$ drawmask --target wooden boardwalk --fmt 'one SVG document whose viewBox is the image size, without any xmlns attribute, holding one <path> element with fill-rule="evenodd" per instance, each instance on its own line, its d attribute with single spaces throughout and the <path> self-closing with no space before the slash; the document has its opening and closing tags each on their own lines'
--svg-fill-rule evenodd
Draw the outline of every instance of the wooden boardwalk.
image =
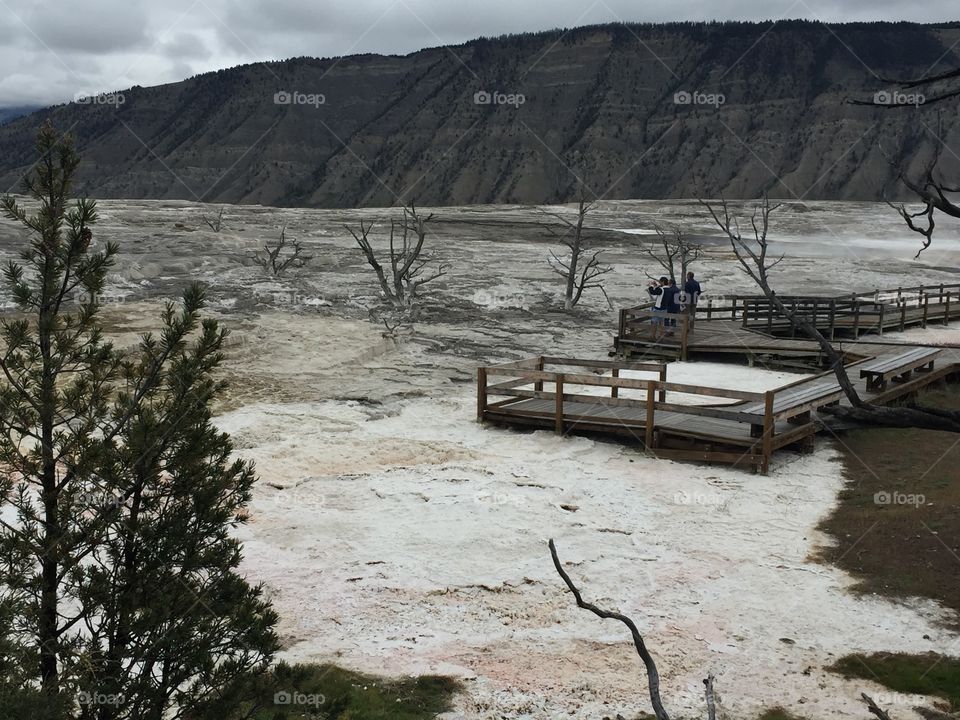
<svg viewBox="0 0 960 720">
<path fill-rule="evenodd" d="M 710 300 L 697 306 L 694 322 L 685 314 L 665 316 L 677 322 L 674 335 L 653 338 L 652 315 L 649 304 L 621 310 L 618 331 L 614 341 L 616 352 L 624 357 L 687 359 L 695 356 L 728 355 L 741 356 L 751 363 L 757 358 L 776 357 L 783 364 L 823 365 L 820 347 L 812 340 L 797 336 L 789 322 L 762 296 L 733 296 L 716 303 Z M 829 338 L 842 341 L 846 350 L 850 342 L 880 338 L 886 333 L 935 324 L 947 325 L 952 321 L 960 319 L 960 284 L 893 289 L 836 298 L 784 296 L 780 299 L 794 311 L 813 323 Z M 873 350 L 864 349 L 862 357 L 872 357 Z"/>
<path fill-rule="evenodd" d="M 541 356 L 478 369 L 478 419 L 482 422 L 550 428 L 559 433 L 584 433 L 616 436 L 642 445 L 659 457 L 742 465 L 766 474 L 773 452 L 787 447 L 808 453 L 825 422 L 817 413 L 826 406 L 848 402 L 832 372 L 822 372 L 764 393 L 669 382 L 663 357 L 677 357 L 676 347 L 682 342 L 681 357 L 735 355 L 749 360 L 776 358 L 780 363 L 796 361 L 819 366 L 821 350 L 815 341 L 763 332 L 752 325 L 751 305 L 738 298 L 741 316 L 698 315 L 691 329 L 677 316 L 677 336 L 647 343 L 638 335 L 649 331 L 648 313 L 636 307 L 622 312 L 617 348 L 625 357 L 614 360 L 589 360 Z M 942 291 L 935 303 L 929 293 L 919 306 L 905 310 L 900 303 L 896 326 L 886 326 L 887 312 L 883 311 L 875 325 L 865 310 L 848 322 L 839 322 L 835 305 L 828 315 L 812 314 L 819 326 L 826 322 L 833 337 L 845 327 L 856 330 L 841 345 L 849 375 L 861 397 L 876 404 L 889 403 L 960 372 L 960 348 L 931 348 L 880 341 L 881 332 L 940 321 L 946 323 L 960 315 L 960 301 L 950 301 L 951 290 Z M 783 326 L 763 319 L 770 328 Z"/>
</svg>

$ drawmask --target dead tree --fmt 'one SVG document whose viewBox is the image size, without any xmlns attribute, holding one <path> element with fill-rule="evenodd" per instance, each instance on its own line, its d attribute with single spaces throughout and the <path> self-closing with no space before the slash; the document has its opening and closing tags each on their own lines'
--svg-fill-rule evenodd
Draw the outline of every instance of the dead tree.
<svg viewBox="0 0 960 720">
<path fill-rule="evenodd" d="M 221 229 L 223 217 L 224 209 L 221 207 L 216 217 L 212 219 L 207 218 L 204 214 L 202 218 L 205 224 L 213 230 L 214 232 L 219 233 Z"/>
<path fill-rule="evenodd" d="M 552 251 L 548 259 L 551 269 L 564 279 L 564 310 L 571 310 L 578 304 L 584 291 L 589 288 L 598 288 L 612 307 L 602 283 L 597 279 L 612 271 L 611 267 L 602 264 L 600 260 L 601 250 L 591 251 L 583 235 L 585 217 L 593 207 L 593 203 L 587 203 L 581 192 L 576 222 L 560 214 L 541 211 L 560 221 L 564 227 L 559 230 L 554 224 L 540 223 L 549 233 L 560 240 L 567 248 L 562 258 Z"/>
<path fill-rule="evenodd" d="M 630 631 L 637 652 L 645 666 L 648 683 L 648 691 L 652 707 L 657 720 L 669 720 L 669 715 L 663 704 L 660 693 L 660 677 L 654 660 L 646 646 L 643 638 L 633 620 L 620 613 L 602 609 L 591 603 L 584 601 L 581 593 L 563 567 L 559 559 L 554 540 L 550 538 L 548 545 L 555 569 L 572 594 L 578 607 L 589 611 L 602 619 L 615 619 L 627 626 Z M 716 700 L 713 674 L 709 673 L 703 681 L 705 688 L 705 700 L 708 720 L 716 720 Z M 862 692 L 861 697 L 867 705 L 870 712 L 879 720 L 891 720 L 890 716 L 867 695 Z"/>
<path fill-rule="evenodd" d="M 845 368 L 845 358 L 820 331 L 815 323 L 800 312 L 792 310 L 779 298 L 770 282 L 769 271 L 784 259 L 784 255 L 774 258 L 770 258 L 768 236 L 770 216 L 780 205 L 770 205 L 769 197 L 764 196 L 762 202 L 752 210 L 747 237 L 742 236 L 738 218 L 732 217 L 725 199 L 717 208 L 703 200 L 699 201 L 709 212 L 715 223 L 728 238 L 734 253 L 742 268 L 755 283 L 777 313 L 788 320 L 792 327 L 818 343 L 851 407 L 837 406 L 821 408 L 822 412 L 869 424 L 893 427 L 909 427 L 960 432 L 960 412 L 913 405 L 890 407 L 872 404 L 862 399 L 850 379 Z"/>
<path fill-rule="evenodd" d="M 657 242 L 644 247 L 644 253 L 657 262 L 667 274 L 668 278 L 677 280 L 676 265 L 680 266 L 679 282 L 683 282 L 686 276 L 689 265 L 700 258 L 703 250 L 702 245 L 692 242 L 680 228 L 676 226 L 665 228 L 655 223 L 654 228 L 658 237 Z M 648 277 L 655 278 L 647 273 Z"/>
<path fill-rule="evenodd" d="M 936 166 L 939 159 L 939 153 L 935 151 L 925 169 L 918 178 L 908 178 L 902 169 L 896 169 L 897 177 L 918 199 L 924 206 L 916 211 L 908 210 L 903 203 L 888 203 L 904 220 L 910 230 L 923 236 L 922 245 L 916 254 L 915 259 L 931 245 L 936 222 L 935 215 L 937 211 L 954 218 L 960 218 L 960 198 L 955 197 L 960 191 L 960 185 L 945 182 L 935 177 Z M 931 106 L 960 96 L 960 68 L 911 80 L 881 79 L 905 93 L 923 90 L 933 93 L 923 97 L 922 104 L 916 105 L 890 101 L 889 92 L 886 97 L 876 94 L 872 100 L 848 100 L 850 104 L 875 107 L 892 110 L 900 110 Z M 938 126 L 937 140 L 943 135 Z"/>
<path fill-rule="evenodd" d="M 648 689 L 652 707 L 658 720 L 669 720 L 669 716 L 663 705 L 660 694 L 660 677 L 654 660 L 648 650 L 636 624 L 628 617 L 619 613 L 601 609 L 595 605 L 584 601 L 580 592 L 560 562 L 554 541 L 550 538 L 548 545 L 554 565 L 558 573 L 574 596 L 577 606 L 590 612 L 603 619 L 615 619 L 626 625 L 630 632 L 637 652 L 645 666 L 648 683 Z"/>
<path fill-rule="evenodd" d="M 285 227 L 282 227 L 279 240 L 275 244 L 265 243 L 263 253 L 257 252 L 252 257 L 255 263 L 274 275 L 280 277 L 288 268 L 303 268 L 315 256 L 305 254 L 304 249 L 297 239 L 288 239 L 285 234 Z"/>
<path fill-rule="evenodd" d="M 915 259 L 931 245 L 936 222 L 935 215 L 937 211 L 951 217 L 960 219 L 960 198 L 955 197 L 960 191 L 960 186 L 948 184 L 934 177 L 940 154 L 934 151 L 921 176 L 917 179 L 909 178 L 902 169 L 897 169 L 897 179 L 905 185 L 923 204 L 922 210 L 914 211 L 908 210 L 903 203 L 894 203 L 887 201 L 888 205 L 898 212 L 904 220 L 910 230 L 919 234 L 923 237 L 922 245 L 915 255 Z"/>
<path fill-rule="evenodd" d="M 415 314 L 420 290 L 422 286 L 446 274 L 446 266 L 441 263 L 436 271 L 429 275 L 424 273 L 429 261 L 422 258 L 427 232 L 427 225 L 433 217 L 432 213 L 424 217 L 418 214 L 413 205 L 403 207 L 403 215 L 399 221 L 391 219 L 387 257 L 380 260 L 368 237 L 374 225 L 360 221 L 359 233 L 349 226 L 345 226 L 357 243 L 363 253 L 367 263 L 375 273 L 382 292 L 393 308 L 408 314 Z"/>
</svg>

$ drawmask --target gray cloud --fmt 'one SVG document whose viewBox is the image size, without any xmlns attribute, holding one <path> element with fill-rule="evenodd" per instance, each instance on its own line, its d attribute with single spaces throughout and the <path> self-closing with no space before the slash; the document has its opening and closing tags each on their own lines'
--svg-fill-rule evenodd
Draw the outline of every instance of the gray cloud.
<svg viewBox="0 0 960 720">
<path fill-rule="evenodd" d="M 914 8 L 892 0 L 677 0 L 670 3 L 629 0 L 489 0 L 465 3 L 448 0 L 168 0 L 159 3 L 142 0 L 86 0 L 75 8 L 57 0 L 7 0 L 0 22 L 0 106 L 55 103 L 72 99 L 77 92 L 96 92 L 176 81 L 193 74 L 244 63 L 306 55 L 321 57 L 363 52 L 406 53 L 428 46 L 463 42 L 476 37 L 606 22 L 659 22 L 676 20 L 808 18 L 832 22 L 859 20 L 945 21 L 956 14 L 955 0 L 934 0 Z"/>
</svg>

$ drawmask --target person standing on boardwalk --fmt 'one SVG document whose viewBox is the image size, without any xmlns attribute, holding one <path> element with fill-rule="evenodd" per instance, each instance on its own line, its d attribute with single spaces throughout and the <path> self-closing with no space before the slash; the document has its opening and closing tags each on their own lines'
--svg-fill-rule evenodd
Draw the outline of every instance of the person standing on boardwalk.
<svg viewBox="0 0 960 720">
<path fill-rule="evenodd" d="M 662 317 L 666 312 L 669 305 L 669 280 L 664 276 L 657 281 L 652 281 L 648 287 L 648 292 L 653 302 L 651 325 L 651 336 L 654 340 L 658 339 L 658 328 L 664 324 L 664 318 Z"/>
<path fill-rule="evenodd" d="M 696 280 L 693 272 L 688 272 L 686 278 L 683 291 L 686 310 L 689 314 L 689 328 L 692 330 L 695 319 L 696 307 L 699 301 L 702 290 L 700 283 Z"/>
</svg>

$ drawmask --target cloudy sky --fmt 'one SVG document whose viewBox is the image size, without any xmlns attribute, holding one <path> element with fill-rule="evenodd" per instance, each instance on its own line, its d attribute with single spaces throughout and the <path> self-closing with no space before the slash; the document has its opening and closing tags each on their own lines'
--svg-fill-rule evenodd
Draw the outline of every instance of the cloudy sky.
<svg viewBox="0 0 960 720">
<path fill-rule="evenodd" d="M 244 63 L 297 56 L 334 56 L 361 52 L 404 53 L 430 46 L 461 42 L 480 36 L 605 22 L 716 19 L 764 19 L 803 18 L 827 21 L 907 19 L 922 22 L 943 21 L 957 16 L 956 0 L 931 0 L 917 7 L 897 0 L 677 0 L 507 0 L 179 0 L 0 0 L 0 107 L 61 102 L 85 94 L 171 82 L 199 73 Z"/>
</svg>

